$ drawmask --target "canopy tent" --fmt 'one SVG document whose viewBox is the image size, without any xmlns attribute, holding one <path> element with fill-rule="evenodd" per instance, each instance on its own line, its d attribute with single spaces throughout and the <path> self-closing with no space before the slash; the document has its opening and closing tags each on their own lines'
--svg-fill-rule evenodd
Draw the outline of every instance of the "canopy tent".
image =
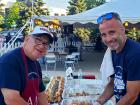
<svg viewBox="0 0 140 105">
<path fill-rule="evenodd" d="M 140 13 L 138 7 L 139 9 L 140 4 L 140 0 L 113 0 L 97 7 L 81 13 L 73 15 L 65 16 L 51 16 L 45 17 L 47 16 L 34 17 L 37 18 L 38 18 L 43 21 L 48 21 L 50 19 L 54 19 L 56 18 L 63 22 L 68 22 L 66 23 L 72 24 L 76 22 L 82 23 L 84 24 L 90 22 L 97 24 L 96 23 L 96 18 L 105 13 L 111 12 L 115 12 L 119 13 L 121 17 L 123 22 L 126 21 L 130 22 L 131 23 L 135 23 L 140 22 Z"/>
</svg>

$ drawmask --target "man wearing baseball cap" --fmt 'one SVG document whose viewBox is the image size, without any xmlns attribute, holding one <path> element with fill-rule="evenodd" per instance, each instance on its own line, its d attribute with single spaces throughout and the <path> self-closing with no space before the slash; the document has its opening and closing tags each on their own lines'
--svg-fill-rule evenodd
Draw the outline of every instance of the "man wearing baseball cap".
<svg viewBox="0 0 140 105">
<path fill-rule="evenodd" d="M 26 37 L 25 38 L 23 45 L 21 48 L 17 48 L 5 54 L 1 57 L 0 58 L 0 104 L 3 105 L 48 105 L 47 97 L 46 96 L 44 91 L 45 89 L 45 87 L 42 80 L 42 76 L 41 69 L 40 65 L 37 60 L 38 59 L 42 57 L 46 54 L 49 44 L 53 42 L 53 36 L 50 32 L 46 27 L 38 26 L 36 26 L 32 32 Z"/>
</svg>

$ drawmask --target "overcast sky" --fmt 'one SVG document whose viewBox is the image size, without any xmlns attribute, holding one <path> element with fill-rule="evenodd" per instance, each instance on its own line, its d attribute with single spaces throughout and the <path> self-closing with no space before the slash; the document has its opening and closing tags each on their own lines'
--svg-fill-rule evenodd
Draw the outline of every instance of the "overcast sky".
<svg viewBox="0 0 140 105">
<path fill-rule="evenodd" d="M 49 7 L 53 7 L 62 8 L 66 9 L 69 4 L 69 3 L 67 2 L 71 0 L 43 0 Z M 2 2 L 7 2 L 12 0 L 2 0 Z M 11 1 L 15 1 L 17 0 L 13 0 Z M 109 1 L 111 0 L 107 0 L 105 1 Z"/>
<path fill-rule="evenodd" d="M 49 7 L 53 7 L 62 8 L 66 9 L 68 7 L 66 6 L 70 6 L 69 5 L 68 1 L 71 1 L 69 0 L 43 0 Z M 107 2 L 112 0 L 106 0 Z"/>
<path fill-rule="evenodd" d="M 69 4 L 68 3 L 69 0 L 43 0 L 49 7 L 53 7 L 62 8 L 66 9 Z"/>
</svg>

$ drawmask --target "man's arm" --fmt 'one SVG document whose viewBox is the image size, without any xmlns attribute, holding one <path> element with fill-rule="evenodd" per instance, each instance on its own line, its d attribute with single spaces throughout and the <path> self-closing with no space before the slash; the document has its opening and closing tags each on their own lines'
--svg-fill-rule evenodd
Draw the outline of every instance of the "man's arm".
<svg viewBox="0 0 140 105">
<path fill-rule="evenodd" d="M 103 93 L 97 100 L 97 102 L 98 102 L 102 105 L 112 97 L 114 93 L 114 89 L 113 91 L 114 87 L 114 79 L 112 78 L 110 78 L 110 80 L 105 89 Z"/>
<path fill-rule="evenodd" d="M 39 101 L 39 105 L 48 105 L 48 101 L 47 96 L 45 93 L 46 92 L 43 92 L 39 93 L 38 99 Z"/>
<path fill-rule="evenodd" d="M 125 96 L 124 95 L 116 105 L 131 105 L 135 102 L 137 98 L 140 93 L 140 81 L 127 81 L 127 92 Z"/>
<path fill-rule="evenodd" d="M 20 95 L 19 91 L 5 88 L 2 88 L 1 90 L 4 97 L 4 102 L 5 100 L 6 105 L 28 105 L 28 104 Z"/>
</svg>

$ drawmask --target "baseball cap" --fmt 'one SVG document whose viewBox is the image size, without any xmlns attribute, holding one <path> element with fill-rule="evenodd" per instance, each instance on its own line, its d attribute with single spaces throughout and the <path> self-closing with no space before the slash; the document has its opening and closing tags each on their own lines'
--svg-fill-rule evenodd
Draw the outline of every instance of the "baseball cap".
<svg viewBox="0 0 140 105">
<path fill-rule="evenodd" d="M 48 30 L 49 29 L 43 26 L 36 26 L 30 34 L 30 35 L 39 37 L 40 36 L 46 35 L 49 39 L 50 43 L 54 42 L 53 41 L 53 34 Z"/>
</svg>

